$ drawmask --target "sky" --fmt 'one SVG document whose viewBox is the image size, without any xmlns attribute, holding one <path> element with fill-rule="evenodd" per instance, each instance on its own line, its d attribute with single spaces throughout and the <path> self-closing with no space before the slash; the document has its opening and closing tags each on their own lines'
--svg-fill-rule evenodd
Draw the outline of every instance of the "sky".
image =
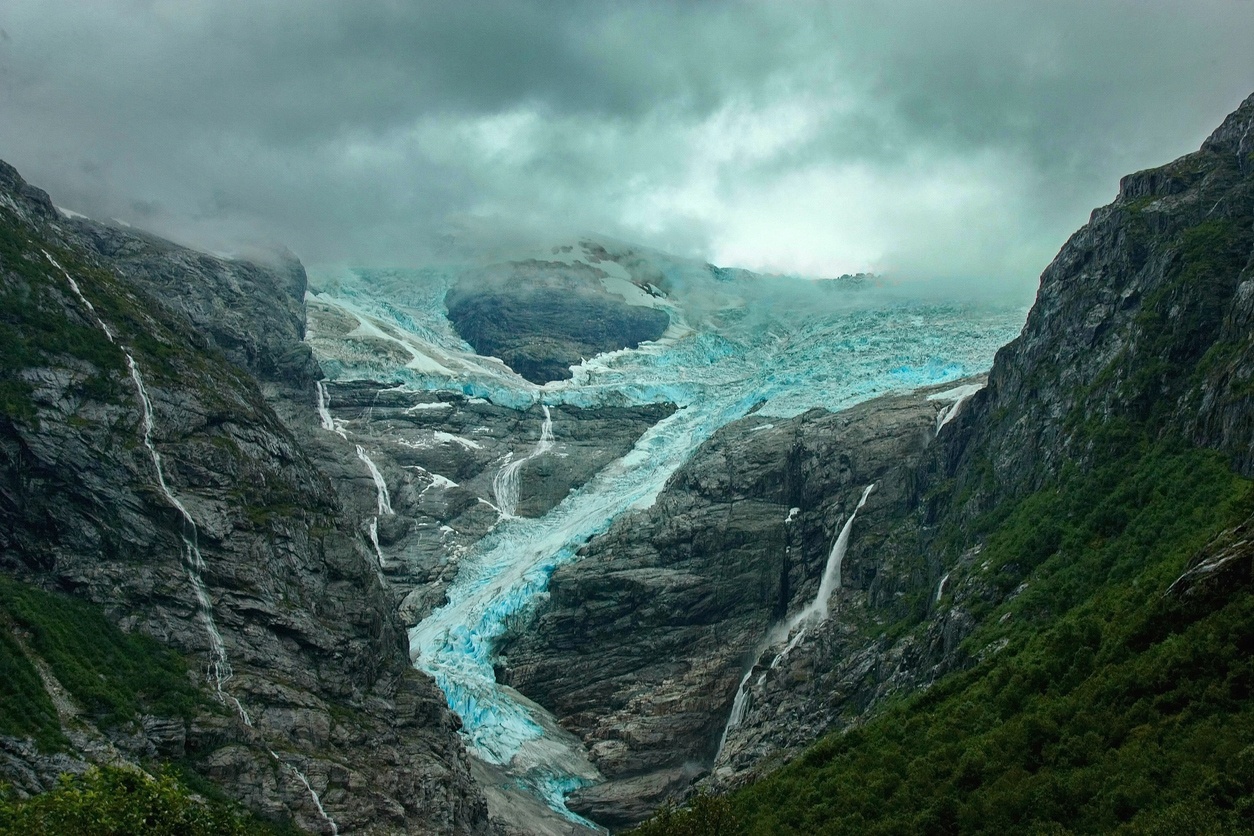
<svg viewBox="0 0 1254 836">
<path fill-rule="evenodd" d="M 834 1 L 392 0 L 6 0 L 0 7 L 0 155 L 62 206 L 100 218 L 116 218 L 213 251 L 282 243 L 311 265 L 416 266 L 464 249 L 512 242 L 541 243 L 594 232 L 729 266 L 820 277 L 856 272 L 1031 295 L 1042 269 L 1093 208 L 1114 199 L 1121 175 L 1188 154 L 1254 89 L 1254 0 L 853 0 Z"/>
</svg>

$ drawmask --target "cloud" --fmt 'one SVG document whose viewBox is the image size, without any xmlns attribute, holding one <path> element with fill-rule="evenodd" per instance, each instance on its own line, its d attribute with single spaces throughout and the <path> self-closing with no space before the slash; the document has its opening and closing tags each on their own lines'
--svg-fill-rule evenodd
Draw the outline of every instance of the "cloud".
<svg viewBox="0 0 1254 836">
<path fill-rule="evenodd" d="M 1236 0 L 1142 0 L 812 2 L 501 0 L 467 3 L 201 0 L 10 0 L 0 14 L 0 154 L 64 205 L 96 215 L 120 217 L 213 249 L 260 240 L 282 241 L 308 261 L 403 265 L 428 259 L 446 238 L 505 240 L 597 231 L 725 264 L 807 275 L 874 269 L 909 279 L 961 282 L 1030 292 L 1042 267 L 1093 206 L 1112 198 L 1120 175 L 1191 151 L 1254 86 L 1254 16 Z"/>
</svg>

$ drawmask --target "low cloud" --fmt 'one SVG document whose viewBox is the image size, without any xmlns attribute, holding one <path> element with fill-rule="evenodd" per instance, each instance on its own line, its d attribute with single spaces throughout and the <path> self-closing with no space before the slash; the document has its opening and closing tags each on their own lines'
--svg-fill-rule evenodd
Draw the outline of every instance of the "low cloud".
<svg viewBox="0 0 1254 836">
<path fill-rule="evenodd" d="M 215 250 L 262 241 L 283 242 L 310 263 L 413 264 L 436 257 L 450 239 L 495 242 L 597 232 L 725 264 L 811 276 L 875 270 L 903 279 L 1032 292 L 1039 271 L 1093 206 L 1112 199 L 1120 175 L 1190 152 L 1254 87 L 1254 16 L 1243 0 L 1162 0 L 1062 0 L 1050 4 L 993 2 L 639 2 L 488 0 L 482 3 L 195 0 L 9 0 L 0 16 L 0 154 L 69 208 L 137 223 Z"/>
</svg>

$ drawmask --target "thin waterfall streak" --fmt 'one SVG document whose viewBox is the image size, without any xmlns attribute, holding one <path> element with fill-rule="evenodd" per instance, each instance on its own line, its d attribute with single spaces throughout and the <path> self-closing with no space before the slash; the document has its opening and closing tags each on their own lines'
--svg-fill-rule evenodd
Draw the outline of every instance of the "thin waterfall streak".
<svg viewBox="0 0 1254 836">
<path fill-rule="evenodd" d="M 819 590 L 814 600 L 788 621 L 769 632 L 765 643 L 768 647 L 788 638 L 787 643 L 774 657 L 759 679 L 758 685 L 762 684 L 768 672 L 777 667 L 802 640 L 811 624 L 825 622 L 829 615 L 828 599 L 841 584 L 841 569 L 854 520 L 876 486 L 873 482 L 865 488 L 856 507 L 844 524 L 831 549 Z M 721 756 L 730 731 L 743 721 L 751 694 L 751 688 L 747 686 L 754 667 L 750 667 L 741 681 L 715 757 L 715 763 Z"/>
<path fill-rule="evenodd" d="M 947 582 L 951 574 L 947 572 L 940 580 L 938 584 L 935 596 L 935 603 L 940 603 Z"/>
<path fill-rule="evenodd" d="M 385 480 L 379 469 L 361 445 L 356 445 L 357 456 L 366 466 L 376 486 L 378 515 L 394 515 L 394 511 L 390 501 L 390 495 Z"/>
<path fill-rule="evenodd" d="M 864 491 L 857 506 L 844 525 L 831 551 L 818 594 L 813 605 L 819 614 L 819 622 L 825 621 L 828 615 L 828 601 L 833 593 L 840 588 L 842 581 L 842 566 L 854 520 L 876 486 L 873 482 Z"/>
<path fill-rule="evenodd" d="M 320 380 L 316 382 L 317 402 L 317 409 L 322 429 L 335 433 L 346 439 L 347 437 L 345 430 L 337 424 L 329 410 L 330 398 L 326 388 L 325 381 Z"/>
<path fill-rule="evenodd" d="M 791 635 L 794 629 L 811 622 L 822 623 L 829 615 L 828 602 L 832 594 L 841 587 L 842 579 L 842 567 L 853 524 L 858 512 L 862 509 L 875 487 L 874 482 L 865 488 L 856 507 L 844 524 L 831 549 L 815 599 L 799 612 L 786 622 L 784 630 L 773 631 L 776 641 Z M 793 639 L 785 649 L 784 654 L 791 650 L 799 640 L 799 636 Z"/>
<path fill-rule="evenodd" d="M 725 747 L 730 731 L 741 723 L 746 712 L 750 689 L 747 686 L 754 669 L 752 665 L 745 673 L 739 683 L 730 714 L 721 736 L 720 741 L 715 757 L 715 763 L 719 759 Z"/>
<path fill-rule="evenodd" d="M 381 548 L 378 536 L 378 516 L 372 518 L 368 531 L 370 540 L 375 552 L 377 561 L 376 566 L 376 574 L 381 584 L 386 587 L 386 579 L 383 572 L 385 561 Z"/>
<path fill-rule="evenodd" d="M 534 448 L 523 458 L 512 460 L 512 454 L 493 479 L 493 492 L 497 502 L 498 512 L 502 518 L 515 518 L 520 495 L 520 479 L 522 466 L 551 450 L 554 445 L 554 440 L 550 408 L 546 405 L 542 405 L 544 416 L 542 423 L 540 437 Z"/>
<path fill-rule="evenodd" d="M 233 675 L 222 637 L 213 616 L 212 605 L 201 576 L 205 565 L 198 546 L 197 526 L 189 511 L 173 492 L 166 481 L 162 459 L 152 440 L 154 425 L 154 414 L 151 401 L 137 363 L 129 349 L 117 343 L 114 334 L 100 317 L 75 280 L 50 254 L 43 251 L 49 262 L 64 275 L 74 294 L 87 309 L 111 343 L 118 345 L 125 357 L 130 377 L 137 393 L 141 408 L 142 442 L 153 464 L 158 486 L 168 503 L 176 509 L 182 518 L 181 537 L 184 543 L 183 555 L 185 568 L 196 598 L 198 614 L 210 640 L 211 654 L 207 667 L 207 676 L 213 684 L 219 700 L 226 703 L 223 686 Z"/>
<path fill-rule="evenodd" d="M 182 516 L 183 563 L 196 598 L 198 614 L 210 640 L 211 654 L 206 671 L 207 677 L 214 686 L 217 698 L 224 704 L 231 703 L 244 726 L 253 727 L 252 719 L 240 700 L 224 690 L 224 685 L 234 676 L 221 634 L 216 625 L 211 601 L 201 575 L 206 566 L 198 546 L 198 530 L 192 515 L 170 488 L 166 480 L 161 456 L 151 438 L 155 423 L 152 404 L 137 363 L 128 348 L 119 344 L 106 323 L 97 315 L 94 306 L 84 296 L 75 279 L 45 250 L 44 255 L 65 277 L 76 296 L 87 309 L 108 339 L 122 350 L 141 405 L 142 442 L 153 464 L 159 488 L 167 502 Z M 321 817 L 329 824 L 333 835 L 338 836 L 338 826 L 326 812 L 319 797 L 301 771 L 290 763 L 284 761 L 271 749 L 272 757 L 294 773 L 309 792 Z"/>
<path fill-rule="evenodd" d="M 273 750 L 268 750 L 273 759 L 291 772 L 304 787 L 310 796 L 321 818 L 330 826 L 332 836 L 338 836 L 338 825 L 327 813 L 320 799 L 319 794 L 315 791 L 302 771 L 292 763 L 284 760 Z"/>
</svg>

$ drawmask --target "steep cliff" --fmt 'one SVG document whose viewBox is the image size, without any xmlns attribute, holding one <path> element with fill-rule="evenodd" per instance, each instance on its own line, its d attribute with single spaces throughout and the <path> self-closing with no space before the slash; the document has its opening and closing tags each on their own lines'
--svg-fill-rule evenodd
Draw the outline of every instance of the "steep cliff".
<svg viewBox="0 0 1254 836">
<path fill-rule="evenodd" d="M 768 636 L 802 603 L 815 599 L 834 540 L 868 485 L 878 486 L 858 518 L 859 533 L 876 529 L 915 501 L 908 476 L 935 434 L 938 413 L 947 405 L 924 394 L 881 399 L 834 414 L 816 410 L 790 420 L 749 417 L 718 432 L 674 477 L 653 508 L 627 516 L 584 549 L 580 560 L 555 572 L 545 610 L 502 648 L 508 682 L 551 708 L 568 728 L 582 736 L 607 782 L 574 795 L 570 805 L 609 826 L 637 821 L 704 772 L 715 758 L 740 679 L 768 644 Z M 830 715 L 787 727 L 793 737 L 808 743 L 832 722 Z M 891 567 L 898 545 L 875 538 L 881 568 Z M 859 566 L 854 583 L 861 585 L 875 571 Z M 845 710 L 852 711 L 869 701 L 873 689 Z M 795 671 L 794 686 L 814 675 Z"/>
<path fill-rule="evenodd" d="M 1195 152 L 1163 167 L 1124 177 L 1116 201 L 1095 211 L 1043 274 L 1037 301 L 1020 336 L 997 354 L 985 388 L 970 399 L 903 475 L 910 499 L 875 521 L 873 495 L 849 545 L 841 610 L 776 667 L 765 653 L 746 679 L 748 702 L 714 765 L 714 786 L 727 787 L 762 775 L 823 728 L 858 731 L 833 735 L 792 764 L 734 796 L 724 809 L 726 832 L 1001 832 L 1036 829 L 1137 832 L 1223 832 L 1252 825 L 1249 731 L 1254 725 L 1251 656 L 1254 477 L 1254 331 L 1254 101 L 1252 96 Z M 645 832 L 672 832 L 663 820 Z"/>
<path fill-rule="evenodd" d="M 142 763 L 155 756 L 184 762 L 254 810 L 313 830 L 487 832 L 486 807 L 469 774 L 456 723 L 433 684 L 410 667 L 403 630 L 356 515 L 346 513 L 330 482 L 308 457 L 299 436 L 318 424 L 312 406 L 317 367 L 304 345 L 304 270 L 291 258 L 269 268 L 196 253 L 142 234 L 64 217 L 11 168 L 0 163 L 0 323 L 4 347 L 0 380 L 0 568 L 20 581 L 92 602 L 124 633 L 152 637 L 187 657 L 201 698 L 179 716 L 159 715 L 160 701 L 140 704 L 128 717 L 73 711 L 99 745 L 39 743 L 39 727 L 6 717 L 5 776 L 27 791 L 39 791 L 62 766 L 107 758 Z M 66 705 L 92 706 L 94 700 L 55 678 L 55 659 L 41 657 L 40 642 L 24 639 L 21 615 L 9 610 L 4 618 L 29 663 L 42 670 L 50 693 L 65 685 Z M 304 421 L 289 428 L 273 407 Z"/>
</svg>

